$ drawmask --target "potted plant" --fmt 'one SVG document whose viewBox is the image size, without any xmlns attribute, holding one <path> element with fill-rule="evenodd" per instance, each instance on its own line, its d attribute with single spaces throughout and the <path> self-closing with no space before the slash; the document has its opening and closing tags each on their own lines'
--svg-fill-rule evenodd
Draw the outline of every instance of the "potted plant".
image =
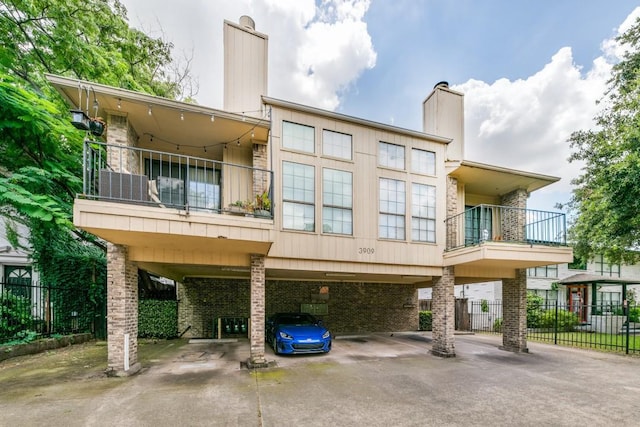
<svg viewBox="0 0 640 427">
<path fill-rule="evenodd" d="M 270 199 L 267 191 L 264 191 L 263 193 L 256 195 L 255 202 L 255 207 L 254 214 L 257 216 L 267 217 L 271 217 L 271 199 Z"/>
<path fill-rule="evenodd" d="M 240 200 L 236 200 L 238 201 L 229 204 L 229 212 L 236 214 L 243 214 L 247 212 L 246 205 L 245 207 L 246 202 Z"/>
</svg>

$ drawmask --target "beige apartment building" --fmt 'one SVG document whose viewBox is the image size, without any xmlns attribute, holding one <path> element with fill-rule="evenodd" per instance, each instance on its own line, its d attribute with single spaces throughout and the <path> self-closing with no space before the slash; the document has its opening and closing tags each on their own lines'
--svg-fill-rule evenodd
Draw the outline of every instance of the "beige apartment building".
<svg viewBox="0 0 640 427">
<path fill-rule="evenodd" d="M 94 83 L 50 75 L 48 79 L 76 107 L 98 104 L 92 115 L 103 117 L 107 127 L 102 137 L 87 138 L 84 160 L 84 189 L 74 203 L 74 224 L 108 241 L 108 366 L 116 374 L 129 374 L 138 369 L 137 346 L 138 268 L 177 281 L 179 328 L 187 338 L 216 337 L 217 318 L 246 318 L 251 349 L 249 365 L 260 366 L 267 362 L 264 338 L 265 316 L 282 311 L 309 311 L 321 318 L 334 334 L 418 329 L 418 288 L 433 287 L 433 353 L 442 356 L 454 356 L 454 284 L 503 280 L 504 349 L 526 352 L 526 268 L 572 261 L 572 251 L 566 244 L 565 218 L 562 213 L 526 210 L 527 194 L 554 182 L 558 178 L 468 161 L 464 157 L 463 95 L 440 82 L 423 101 L 423 132 L 403 129 L 267 96 L 267 36 L 256 31 L 252 19 L 243 16 L 238 24 L 224 21 L 225 74 L 223 110 L 188 104 Z"/>
</svg>

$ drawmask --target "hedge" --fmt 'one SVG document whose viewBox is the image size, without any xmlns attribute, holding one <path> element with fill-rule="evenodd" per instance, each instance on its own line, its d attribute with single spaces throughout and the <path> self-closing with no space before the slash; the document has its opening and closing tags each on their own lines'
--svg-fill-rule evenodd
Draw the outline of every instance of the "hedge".
<svg viewBox="0 0 640 427">
<path fill-rule="evenodd" d="M 178 333 L 177 319 L 178 315 L 177 310 L 177 301 L 165 300 L 140 300 L 138 312 L 138 336 L 146 338 L 159 338 L 164 339 L 177 337 Z"/>
<path fill-rule="evenodd" d="M 432 312 L 430 311 L 420 311 L 419 314 L 419 330 L 424 331 L 431 331 L 432 329 Z"/>
</svg>

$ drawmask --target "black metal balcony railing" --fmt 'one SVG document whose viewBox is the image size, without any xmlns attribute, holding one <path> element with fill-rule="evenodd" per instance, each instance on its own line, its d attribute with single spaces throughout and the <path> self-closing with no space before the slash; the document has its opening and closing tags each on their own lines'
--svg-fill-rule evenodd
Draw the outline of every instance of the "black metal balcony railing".
<svg viewBox="0 0 640 427">
<path fill-rule="evenodd" d="M 273 171 L 207 159 L 131 147 L 86 141 L 84 147 L 84 156 L 83 197 L 125 203 L 131 203 L 168 208 L 216 213 L 229 213 L 271 218 L 273 210 L 272 195 Z"/>
<path fill-rule="evenodd" d="M 446 219 L 446 249 L 450 250 L 491 241 L 496 242 L 522 243 L 552 246 L 566 246 L 566 218 L 564 213 L 533 210 L 505 206 L 485 205 L 478 205 L 459 214 Z"/>
</svg>

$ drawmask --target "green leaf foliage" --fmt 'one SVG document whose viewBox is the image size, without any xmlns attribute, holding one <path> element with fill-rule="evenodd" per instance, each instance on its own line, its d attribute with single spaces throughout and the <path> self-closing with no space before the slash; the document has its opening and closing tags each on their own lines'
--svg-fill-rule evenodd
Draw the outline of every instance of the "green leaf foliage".
<svg viewBox="0 0 640 427">
<path fill-rule="evenodd" d="M 177 337 L 178 331 L 177 319 L 178 315 L 177 305 L 177 301 L 173 300 L 150 300 L 139 300 L 138 309 L 138 336 L 146 338 L 156 338 L 167 339 Z"/>
<path fill-rule="evenodd" d="M 0 340 L 5 341 L 9 339 L 16 338 L 17 334 L 31 326 L 33 318 L 30 311 L 31 305 L 28 299 L 21 296 L 14 295 L 10 292 L 6 291 L 2 291 L 0 295 Z"/>
<path fill-rule="evenodd" d="M 635 263 L 639 258 L 640 236 L 640 159 L 640 19 L 617 40 L 627 49 L 622 61 L 614 66 L 603 112 L 595 118 L 596 128 L 574 132 L 569 139 L 573 151 L 570 160 L 584 162 L 583 174 L 572 182 L 575 186 L 569 207 L 574 217 L 569 234 L 574 244 L 574 251 L 583 260 L 591 259 L 598 254 L 602 254 L 612 263 Z"/>
<path fill-rule="evenodd" d="M 85 134 L 71 126 L 68 116 L 68 105 L 48 83 L 45 74 L 56 74 L 172 98 L 181 90 L 169 74 L 172 45 L 158 38 L 153 38 L 129 26 L 125 7 L 117 0 L 10 0 L 0 3 L 0 215 L 9 220 L 13 245 L 18 241 L 15 223 L 29 227 L 29 243 L 22 248 L 29 250 L 45 284 L 66 285 L 81 289 L 89 289 L 90 304 L 98 304 L 103 297 L 106 283 L 104 243 L 72 225 L 72 209 L 74 198 L 82 189 L 82 144 Z M 62 296 L 57 304 L 73 304 Z M 68 312 L 78 310 L 65 306 Z"/>
<path fill-rule="evenodd" d="M 432 312 L 430 311 L 420 311 L 419 314 L 419 330 L 422 331 L 431 331 L 432 329 Z"/>
</svg>

